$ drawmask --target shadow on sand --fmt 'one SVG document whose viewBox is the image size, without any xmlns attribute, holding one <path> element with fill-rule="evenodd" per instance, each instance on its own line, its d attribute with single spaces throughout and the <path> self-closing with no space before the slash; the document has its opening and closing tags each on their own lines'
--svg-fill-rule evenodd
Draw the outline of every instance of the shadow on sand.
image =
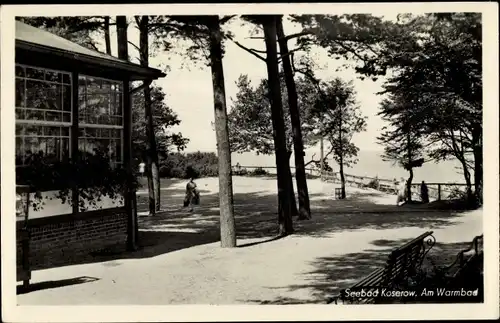
<svg viewBox="0 0 500 323">
<path fill-rule="evenodd" d="M 81 277 L 52 281 L 48 281 L 30 284 L 29 287 L 17 286 L 17 294 L 23 294 L 35 291 L 50 289 L 58 288 L 68 286 L 93 282 L 99 280 L 99 278 L 83 276 Z"/>
<path fill-rule="evenodd" d="M 278 288 L 288 292 L 296 292 L 302 290 L 307 290 L 312 297 L 308 299 L 304 299 L 285 297 L 279 297 L 273 300 L 255 300 L 257 299 L 243 300 L 245 302 L 262 305 L 278 305 L 309 304 L 325 304 L 326 300 L 337 294 L 343 289 L 348 288 L 377 269 L 383 267 L 390 252 L 394 249 L 402 245 L 410 239 L 402 239 L 400 240 L 375 240 L 371 242 L 374 248 L 365 250 L 361 252 L 347 254 L 340 256 L 316 258 L 311 264 L 314 268 L 312 271 L 303 273 L 308 283 L 287 286 Z M 450 265 L 455 259 L 459 251 L 466 249 L 470 244 L 470 240 L 458 243 L 451 243 L 447 244 L 437 243 L 430 250 L 422 265 L 423 269 L 429 272 L 433 270 L 434 266 L 441 266 Z M 277 287 L 267 287 L 274 290 Z"/>
<path fill-rule="evenodd" d="M 125 252 L 121 246 L 92 253 L 66 265 L 102 262 L 123 259 L 136 259 L 152 257 L 196 246 L 220 241 L 218 194 L 201 189 L 201 205 L 192 212 L 182 207 L 184 195 L 184 180 L 166 180 L 162 185 L 161 199 L 162 211 L 153 216 L 139 216 L 139 250 L 132 252 Z M 408 227 L 416 227 L 429 230 L 455 224 L 460 221 L 460 212 L 446 211 L 438 211 L 410 206 L 379 205 L 372 202 L 371 198 L 383 195 L 383 193 L 368 191 L 364 193 L 353 194 L 344 200 L 325 199 L 323 194 L 310 194 L 311 199 L 312 219 L 304 221 L 294 221 L 295 234 L 317 237 L 322 237 L 337 232 L 361 229 L 382 229 Z M 278 239 L 277 206 L 277 196 L 266 191 L 247 193 L 234 192 L 234 208 L 237 237 L 240 247 L 250 247 L 257 244 L 270 243 Z M 137 198 L 139 212 L 147 210 L 147 194 L 139 194 Z M 353 260 L 353 264 L 360 261 L 362 257 L 367 257 L 367 262 L 371 264 L 370 255 L 363 254 L 346 257 Z M 120 262 L 114 262 L 115 267 Z"/>
</svg>

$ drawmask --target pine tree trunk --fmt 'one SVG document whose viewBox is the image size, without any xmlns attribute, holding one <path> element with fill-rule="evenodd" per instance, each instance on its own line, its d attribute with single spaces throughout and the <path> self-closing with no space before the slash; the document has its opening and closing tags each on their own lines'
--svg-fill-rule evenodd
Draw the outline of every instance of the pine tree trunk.
<svg viewBox="0 0 500 323">
<path fill-rule="evenodd" d="M 231 167 L 231 154 L 229 142 L 229 136 L 223 68 L 222 59 L 222 35 L 218 16 L 213 16 L 213 22 L 209 25 L 210 35 L 210 64 L 212 73 L 212 77 L 214 101 L 214 107 L 215 127 L 218 153 L 219 193 L 220 217 L 220 229 L 221 247 L 225 248 L 227 247 L 231 248 L 237 246 L 234 213 L 233 193 Z"/>
<path fill-rule="evenodd" d="M 475 194 L 477 202 L 481 205 L 483 202 L 483 168 L 482 135 L 482 127 L 479 125 L 474 128 L 472 132 L 472 139 L 474 162 L 474 182 Z"/>
<path fill-rule="evenodd" d="M 118 58 L 129 61 L 128 54 L 128 44 L 127 25 L 127 21 L 126 16 L 116 16 L 117 36 Z"/>
<path fill-rule="evenodd" d="M 292 216 L 294 217 L 298 215 L 299 215 L 299 218 L 297 219 L 302 220 L 298 212 L 295 196 L 295 194 L 293 184 L 293 177 L 291 173 L 291 169 L 289 168 L 288 168 L 290 171 L 288 178 L 289 178 L 290 194 L 290 198 L 292 209 Z M 288 164 L 290 163 L 291 155 L 292 155 L 292 151 L 288 151 Z"/>
<path fill-rule="evenodd" d="M 466 192 L 468 201 L 471 202 L 473 198 L 472 189 L 471 175 L 470 174 L 469 168 L 466 162 L 464 156 L 463 158 L 459 158 L 459 160 L 462 165 L 463 173 L 466 184 L 466 188 L 467 190 Z"/>
<path fill-rule="evenodd" d="M 406 192 L 407 190 L 406 198 L 407 202 L 411 202 L 412 201 L 411 182 L 413 178 L 413 167 L 411 166 L 413 161 L 413 153 L 411 144 L 411 137 L 412 135 L 411 131 L 411 127 L 408 127 L 407 137 L 408 151 L 407 150 L 408 156 L 408 170 L 410 174 L 410 176 L 408 180 L 407 179 L 407 183 Z"/>
<path fill-rule="evenodd" d="M 294 148 L 295 170 L 296 181 L 298 193 L 299 207 L 299 219 L 310 219 L 311 217 L 310 204 L 305 169 L 303 144 L 300 117 L 297 92 L 292 69 L 287 41 L 285 38 L 282 21 L 282 17 L 281 16 L 277 18 L 277 34 L 282 60 L 286 86 L 287 86 L 288 100 L 293 138 Z"/>
<path fill-rule="evenodd" d="M 412 181 L 414 176 L 413 167 L 409 167 L 408 172 L 409 170 L 409 177 L 407 181 L 407 188 L 406 186 L 407 194 L 407 201 L 410 202 L 412 201 Z"/>
<path fill-rule="evenodd" d="M 343 166 L 344 159 L 343 161 L 344 153 L 343 144 L 342 140 L 343 140 L 342 136 L 343 118 L 342 107 L 337 105 L 336 98 L 335 99 L 335 108 L 339 108 L 339 134 L 338 136 L 340 148 L 339 160 L 340 160 L 339 166 L 339 170 L 341 178 L 341 199 L 345 199 L 346 197 L 345 178 L 343 168 L 344 164 Z"/>
<path fill-rule="evenodd" d="M 106 52 L 108 55 L 112 55 L 111 43 L 110 34 L 110 17 L 108 16 L 104 16 L 104 34 L 105 42 Z"/>
<path fill-rule="evenodd" d="M 346 189 L 344 172 L 343 165 L 343 159 L 341 155 L 340 157 L 339 170 L 341 182 L 341 199 L 345 199 L 346 197 Z"/>
<path fill-rule="evenodd" d="M 137 215 L 133 209 L 135 208 L 135 191 L 132 190 L 128 184 L 127 185 L 125 195 L 125 206 L 129 211 L 127 227 L 128 232 L 127 235 L 127 250 L 134 251 L 137 249 L 138 237 L 138 230 Z M 118 58 L 128 61 L 129 60 L 128 51 L 128 37 L 127 33 L 128 25 L 126 16 L 116 16 L 117 38 Z M 124 161 L 130 169 L 130 160 Z M 124 142 L 124 145 L 128 145 L 131 150 L 131 143 Z M 124 95 L 130 95 L 129 93 L 125 92 Z M 131 127 L 130 123 L 128 126 Z"/>
<path fill-rule="evenodd" d="M 148 176 L 149 198 L 150 202 L 149 207 L 150 215 L 154 215 L 158 211 L 160 211 L 161 202 L 160 199 L 160 182 L 158 166 L 158 157 L 154 125 L 153 120 L 153 116 L 150 84 L 147 84 L 144 88 L 145 117 L 146 121 L 147 145 L 147 165 L 149 169 Z M 149 42 L 148 38 L 149 26 L 149 16 L 142 16 L 139 20 L 139 26 L 140 60 L 141 66 L 148 67 L 149 65 Z"/>
<path fill-rule="evenodd" d="M 290 198 L 289 166 L 287 157 L 287 153 L 284 122 L 277 56 L 276 16 L 267 16 L 263 22 L 264 35 L 266 46 L 266 62 L 268 77 L 269 90 L 271 101 L 272 122 L 274 133 L 274 138 L 275 154 L 277 170 L 277 179 L 279 206 L 278 214 L 279 230 L 279 234 L 283 236 L 293 233 L 293 228 L 292 217 L 293 213 Z"/>
<path fill-rule="evenodd" d="M 323 135 L 322 133 L 320 140 L 320 179 L 323 180 L 324 164 L 324 140 Z"/>
<path fill-rule="evenodd" d="M 148 185 L 148 203 L 149 207 L 150 215 L 155 215 L 155 207 L 154 188 L 154 184 L 152 172 L 152 168 L 153 162 L 152 162 L 150 154 L 146 152 L 146 174 Z"/>
</svg>

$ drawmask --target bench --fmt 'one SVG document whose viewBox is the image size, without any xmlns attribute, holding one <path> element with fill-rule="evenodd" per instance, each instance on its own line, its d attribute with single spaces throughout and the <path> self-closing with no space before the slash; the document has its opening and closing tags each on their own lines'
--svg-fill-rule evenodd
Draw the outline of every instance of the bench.
<svg viewBox="0 0 500 323">
<path fill-rule="evenodd" d="M 376 295 L 365 295 L 357 297 L 346 297 L 346 289 L 342 289 L 341 292 L 328 300 L 327 304 L 335 303 L 336 305 L 340 301 L 343 303 L 355 303 L 359 304 L 376 303 L 382 303 L 387 301 L 380 292 L 381 289 L 385 288 L 393 290 L 406 290 L 413 285 L 418 285 L 420 277 L 418 277 L 422 263 L 426 255 L 436 242 L 433 236 L 433 231 L 429 231 L 424 233 L 392 251 L 388 257 L 385 266 L 376 270 L 366 277 L 349 288 L 350 291 L 361 291 L 362 289 L 366 291 L 378 289 L 379 291 Z"/>
<path fill-rule="evenodd" d="M 472 242 L 469 248 L 460 251 L 457 255 L 454 262 L 451 264 L 440 269 L 447 272 L 448 276 L 455 280 L 460 279 L 465 276 L 465 277 L 469 274 L 470 270 L 476 268 L 477 261 L 482 261 L 483 253 L 483 235 L 475 237 Z"/>
</svg>

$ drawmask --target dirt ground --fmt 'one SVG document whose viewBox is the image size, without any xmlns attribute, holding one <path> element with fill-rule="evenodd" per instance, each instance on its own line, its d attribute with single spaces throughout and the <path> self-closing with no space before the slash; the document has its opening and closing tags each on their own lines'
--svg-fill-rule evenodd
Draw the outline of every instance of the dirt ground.
<svg viewBox="0 0 500 323">
<path fill-rule="evenodd" d="M 234 177 L 233 182 L 238 248 L 222 249 L 219 243 L 218 178 L 204 178 L 196 181 L 201 194 L 201 205 L 192 213 L 182 207 L 186 181 L 165 179 L 162 183 L 162 211 L 154 217 L 148 216 L 145 191 L 138 192 L 141 249 L 133 253 L 124 253 L 98 258 L 93 262 L 33 272 L 33 291 L 17 295 L 19 305 L 98 305 L 127 304 L 150 305 L 187 304 L 293 304 L 324 303 L 332 294 L 362 278 L 382 264 L 389 251 L 426 231 L 433 230 L 437 243 L 428 255 L 444 263 L 451 261 L 458 250 L 466 248 L 475 236 L 482 234 L 482 210 L 461 212 L 439 211 L 413 206 L 395 207 L 395 197 L 372 190 L 348 188 L 346 200 L 334 200 L 334 185 L 316 180 L 308 180 L 313 220 L 294 222 L 296 234 L 276 240 L 277 220 L 276 180 L 272 178 Z"/>
</svg>

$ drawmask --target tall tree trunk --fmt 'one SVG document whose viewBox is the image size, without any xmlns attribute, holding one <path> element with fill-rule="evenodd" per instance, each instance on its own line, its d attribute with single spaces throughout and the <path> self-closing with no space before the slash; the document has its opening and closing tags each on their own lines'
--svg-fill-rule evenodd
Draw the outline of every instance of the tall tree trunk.
<svg viewBox="0 0 500 323">
<path fill-rule="evenodd" d="M 345 179 L 343 165 L 343 157 L 341 154 L 340 157 L 339 170 L 341 182 L 341 199 L 345 199 L 346 197 Z"/>
<path fill-rule="evenodd" d="M 340 160 L 339 166 L 339 170 L 341 178 L 341 199 L 345 199 L 346 197 L 345 178 L 343 168 L 344 164 L 343 166 L 344 159 L 343 161 L 344 153 L 343 144 L 342 139 L 343 141 L 342 134 L 343 120 L 342 107 L 338 105 L 337 106 L 336 97 L 335 99 L 335 104 L 337 109 L 338 107 L 339 111 L 339 143 L 340 147 L 339 162 Z"/>
<path fill-rule="evenodd" d="M 213 16 L 213 22 L 209 25 L 210 35 L 210 64 L 212 73 L 212 77 L 214 101 L 214 112 L 218 157 L 219 191 L 220 219 L 220 225 L 221 247 L 237 247 L 234 213 L 233 193 L 231 167 L 231 154 L 229 142 L 229 135 L 227 115 L 226 100 L 222 59 L 222 35 L 218 16 Z"/>
<path fill-rule="evenodd" d="M 144 87 L 144 98 L 146 123 L 147 143 L 147 163 L 148 173 L 147 171 L 149 194 L 149 207 L 150 215 L 155 215 L 157 211 L 159 211 L 161 206 L 160 195 L 160 183 L 158 163 L 158 157 L 153 117 L 150 82 Z M 139 36 L 140 60 L 141 66 L 148 67 L 149 65 L 149 42 L 148 38 L 149 26 L 149 16 L 142 16 L 137 19 L 139 30 Z"/>
<path fill-rule="evenodd" d="M 407 179 L 407 184 L 406 191 L 407 189 L 407 194 L 406 198 L 408 202 L 412 202 L 412 197 L 411 182 L 413 178 L 413 167 L 411 166 L 413 162 L 413 154 L 411 144 L 411 131 L 410 127 L 407 134 L 408 154 L 408 170 L 410 174 L 410 176 L 408 180 Z"/>
<path fill-rule="evenodd" d="M 105 40 L 106 52 L 108 55 L 112 55 L 111 43 L 110 34 L 110 17 L 108 16 L 104 16 L 104 36 Z"/>
<path fill-rule="evenodd" d="M 129 251 L 133 251 L 137 249 L 138 237 L 138 230 L 137 215 L 135 211 L 135 192 L 127 184 L 125 195 L 125 207 L 129 210 L 127 227 L 128 231 L 127 238 L 127 248 Z M 118 58 L 128 61 L 129 60 L 128 51 L 128 37 L 127 33 L 128 25 L 126 16 L 116 16 L 117 38 Z M 125 86 L 126 91 L 123 95 L 128 96 L 124 101 L 128 100 L 132 101 L 128 92 L 129 87 Z M 131 151 L 131 142 L 125 142 L 124 145 L 128 145 Z M 129 159 L 128 161 L 124 161 L 129 168 L 131 167 Z M 131 124 L 125 124 L 131 128 Z M 129 110 L 125 113 L 131 113 Z"/>
<path fill-rule="evenodd" d="M 321 134 L 320 143 L 320 179 L 323 180 L 324 162 L 324 139 L 323 134 Z"/>
<path fill-rule="evenodd" d="M 295 170 L 296 181 L 298 193 L 299 207 L 299 219 L 310 219 L 311 217 L 310 204 L 305 169 L 303 144 L 300 117 L 296 85 L 293 77 L 293 73 L 289 53 L 288 45 L 284 33 L 282 20 L 282 16 L 277 17 L 277 35 L 280 48 L 280 53 L 282 58 L 286 87 L 287 85 L 288 100 L 293 138 L 294 148 Z"/>
<path fill-rule="evenodd" d="M 291 169 L 289 168 L 288 168 L 290 171 L 288 178 L 289 178 L 290 194 L 290 201 L 292 208 L 292 216 L 296 216 L 299 215 L 299 218 L 297 219 L 301 220 L 297 207 L 295 196 L 295 194 L 293 184 L 293 177 L 291 173 Z M 288 163 L 289 165 L 292 153 L 292 152 L 290 149 L 288 152 L 287 158 L 288 156 Z"/>
<path fill-rule="evenodd" d="M 483 203 L 483 168 L 482 135 L 482 127 L 479 125 L 473 128 L 472 135 L 472 139 L 474 162 L 474 178 L 475 194 L 477 201 L 480 205 Z"/>
<path fill-rule="evenodd" d="M 293 227 L 292 218 L 293 212 L 290 197 L 289 165 L 287 157 L 287 153 L 285 131 L 282 103 L 277 56 L 276 16 L 267 16 L 263 22 L 264 35 L 266 46 L 266 63 L 268 75 L 269 92 L 271 100 L 272 121 L 274 133 L 274 138 L 275 154 L 277 170 L 277 179 L 279 206 L 278 214 L 279 230 L 279 234 L 283 236 L 293 233 Z"/>
<path fill-rule="evenodd" d="M 407 181 L 407 188 L 406 186 L 407 192 L 407 201 L 411 202 L 412 200 L 412 189 L 411 191 L 412 185 L 412 181 L 414 176 L 413 167 L 410 166 L 408 169 L 409 173 L 409 177 Z"/>
<path fill-rule="evenodd" d="M 118 57 L 121 59 L 129 61 L 128 48 L 128 42 L 127 27 L 128 25 L 126 16 L 116 16 L 117 37 Z"/>
<path fill-rule="evenodd" d="M 467 191 L 466 192 L 468 201 L 471 202 L 473 198 L 472 189 L 471 175 L 469 169 L 469 168 L 465 159 L 465 157 L 463 157 L 459 158 L 459 160 L 462 165 L 463 173 L 466 184 L 466 187 Z"/>
</svg>

